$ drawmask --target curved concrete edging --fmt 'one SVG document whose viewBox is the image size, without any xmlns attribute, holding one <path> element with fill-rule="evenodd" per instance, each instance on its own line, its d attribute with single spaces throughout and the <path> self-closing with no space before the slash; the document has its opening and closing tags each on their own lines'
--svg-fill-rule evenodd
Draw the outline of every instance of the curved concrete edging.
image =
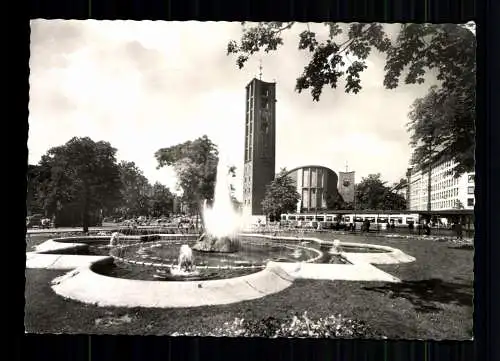
<svg viewBox="0 0 500 361">
<path fill-rule="evenodd" d="M 341 245 L 374 249 L 385 251 L 383 252 L 356 253 L 354 252 L 340 252 L 340 255 L 352 264 L 364 263 L 373 264 L 387 264 L 408 263 L 416 261 L 414 257 L 410 256 L 398 249 L 392 247 L 379 245 L 351 242 L 341 242 Z M 300 242 L 303 241 L 309 241 L 321 244 L 326 244 L 333 245 L 333 242 L 311 237 L 286 237 L 252 234 L 241 234 L 241 236 L 258 237 L 276 240 L 287 240 Z"/>
<path fill-rule="evenodd" d="M 269 262 L 263 270 L 249 275 L 227 279 L 200 281 L 172 281 L 166 282 L 134 280 L 111 277 L 96 273 L 92 268 L 104 263 L 109 264 L 114 262 L 114 258 L 109 256 L 59 255 L 53 253 L 58 251 L 85 247 L 94 240 L 108 239 L 108 236 L 70 237 L 49 240 L 37 247 L 37 252 L 27 252 L 27 268 L 73 269 L 74 270 L 53 280 L 52 289 L 62 297 L 100 306 L 131 307 L 192 307 L 227 304 L 260 298 L 283 290 L 290 286 L 296 278 L 307 279 L 400 282 L 400 280 L 371 265 L 371 263 L 391 263 L 410 262 L 416 259 L 392 247 L 355 243 L 342 243 L 346 245 L 367 247 L 387 251 L 382 253 L 341 253 L 351 264 L 321 264 L 311 263 L 322 256 L 322 252 L 312 248 L 302 247 L 316 251 L 320 255 L 305 262 L 295 263 Z M 332 244 L 332 241 L 326 241 L 315 238 L 280 237 L 258 234 L 241 234 L 241 236 L 265 238 L 275 240 L 310 241 L 322 244 Z M 193 235 L 165 234 L 160 235 L 175 240 Z M 140 236 L 123 236 L 126 240 L 137 241 Z"/>
<path fill-rule="evenodd" d="M 241 277 L 217 280 L 184 282 L 180 281 L 167 282 L 132 280 L 109 277 L 95 273 L 92 269 L 93 265 L 97 265 L 100 261 L 96 261 L 92 266 L 85 266 L 74 270 L 54 280 L 52 288 L 56 293 L 63 297 L 100 306 L 129 307 L 156 307 L 160 308 L 193 307 L 227 304 L 260 298 L 284 290 L 293 283 L 294 278 L 272 263 L 262 271 Z"/>
</svg>

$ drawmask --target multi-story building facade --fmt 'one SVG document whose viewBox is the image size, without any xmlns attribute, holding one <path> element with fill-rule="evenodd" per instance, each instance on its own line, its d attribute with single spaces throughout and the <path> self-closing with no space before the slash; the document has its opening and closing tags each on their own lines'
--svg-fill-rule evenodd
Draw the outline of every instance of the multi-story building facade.
<svg viewBox="0 0 500 361">
<path fill-rule="evenodd" d="M 431 168 L 430 172 L 431 190 L 431 210 L 474 209 L 475 201 L 475 188 L 474 173 L 466 173 L 457 178 L 454 175 L 452 171 L 456 164 L 451 160 L 436 162 Z M 428 210 L 428 184 L 429 176 L 428 169 L 421 169 L 415 168 L 408 171 L 408 183 L 409 187 L 408 196 L 408 209 L 415 210 Z"/>
</svg>

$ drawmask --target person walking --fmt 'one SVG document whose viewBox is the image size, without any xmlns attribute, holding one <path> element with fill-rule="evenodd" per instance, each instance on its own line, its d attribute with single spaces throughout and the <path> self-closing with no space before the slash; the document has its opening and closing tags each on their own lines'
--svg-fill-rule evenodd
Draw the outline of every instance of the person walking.
<svg viewBox="0 0 500 361">
<path fill-rule="evenodd" d="M 457 237 L 457 240 L 463 240 L 463 228 L 462 223 L 460 220 L 456 223 L 455 228 L 456 233 Z"/>
<path fill-rule="evenodd" d="M 425 234 L 428 236 L 430 236 L 431 232 L 431 229 L 430 222 L 426 222 L 424 228 L 425 226 L 424 230 L 425 228 Z"/>
</svg>

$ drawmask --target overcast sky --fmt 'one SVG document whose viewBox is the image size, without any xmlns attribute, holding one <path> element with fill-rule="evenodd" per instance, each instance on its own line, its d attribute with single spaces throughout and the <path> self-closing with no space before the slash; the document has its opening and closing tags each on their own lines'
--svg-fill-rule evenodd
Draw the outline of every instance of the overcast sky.
<svg viewBox="0 0 500 361">
<path fill-rule="evenodd" d="M 234 57 L 226 56 L 227 41 L 238 39 L 241 33 L 241 23 L 208 22 L 92 21 L 35 20 L 31 25 L 29 148 L 29 163 L 36 163 L 49 148 L 63 144 L 74 136 L 88 136 L 95 140 L 109 141 L 118 151 L 118 160 L 134 161 L 152 182 L 158 181 L 175 190 L 175 172 L 168 169 L 156 170 L 155 150 L 207 135 L 220 147 L 227 160 L 239 169 L 235 184 L 240 199 L 244 144 L 245 85 L 259 73 L 259 57 L 250 60 L 242 71 L 237 68 Z M 363 90 L 357 94 L 345 94 L 342 86 L 335 90 L 325 88 L 320 102 L 313 102 L 309 91 L 299 94 L 294 91 L 295 82 L 307 61 L 307 55 L 297 50 L 298 35 L 306 26 L 299 25 L 284 37 L 285 44 L 279 51 L 262 57 L 263 81 L 277 81 L 277 129 L 276 170 L 310 164 L 324 165 L 337 172 L 345 170 L 346 163 L 355 171 L 357 181 L 371 173 L 381 173 L 384 181 L 395 182 L 404 176 L 410 156 L 409 137 L 405 127 L 410 106 L 414 99 L 425 94 L 430 84 L 401 86 L 394 90 L 387 90 L 382 87 L 384 58 L 376 53 L 370 56 L 367 69 L 362 76 Z M 327 28 L 318 24 L 318 28 L 326 33 Z"/>
</svg>

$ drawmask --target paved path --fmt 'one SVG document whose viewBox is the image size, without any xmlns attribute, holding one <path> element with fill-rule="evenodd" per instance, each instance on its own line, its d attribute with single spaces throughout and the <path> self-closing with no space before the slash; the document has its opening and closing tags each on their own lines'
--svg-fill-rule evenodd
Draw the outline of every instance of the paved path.
<svg viewBox="0 0 500 361">
<path fill-rule="evenodd" d="M 36 228 L 27 230 L 27 234 L 37 234 L 58 233 L 79 232 L 83 232 L 83 231 L 82 227 L 63 227 L 61 228 L 37 229 Z M 89 227 L 89 231 L 105 231 L 113 228 L 117 228 L 119 226 L 107 226 L 105 227 Z"/>
</svg>

